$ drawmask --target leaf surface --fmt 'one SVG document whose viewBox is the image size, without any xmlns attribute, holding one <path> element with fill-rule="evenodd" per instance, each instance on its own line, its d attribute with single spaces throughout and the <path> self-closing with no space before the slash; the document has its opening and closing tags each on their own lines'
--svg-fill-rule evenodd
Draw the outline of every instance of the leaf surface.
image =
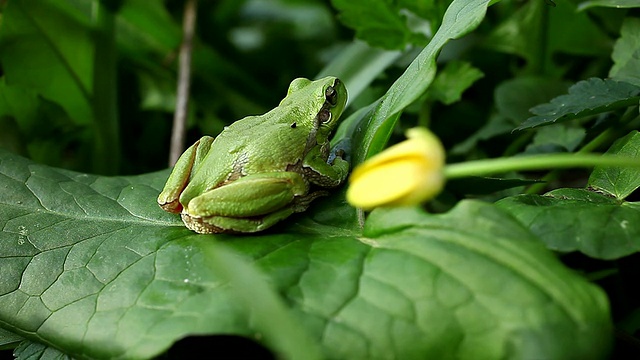
<svg viewBox="0 0 640 360">
<path fill-rule="evenodd" d="M 162 212 L 154 201 L 168 173 L 164 172 L 131 177 L 100 177 L 41 166 L 6 152 L 0 152 L 0 188 L 4 189 L 0 209 L 0 326 L 23 337 L 51 345 L 77 358 L 147 358 L 156 356 L 177 340 L 189 334 L 235 334 L 253 337 L 260 327 L 252 320 L 259 307 L 247 309 L 245 298 L 261 296 L 244 286 L 240 296 L 232 287 L 243 283 L 230 279 L 228 270 L 210 266 L 222 242 L 234 258 L 238 254 L 258 268 L 286 302 L 291 313 L 330 358 L 499 358 L 503 357 L 600 358 L 608 351 L 610 326 L 607 300 L 602 291 L 563 266 L 532 234 L 506 213 L 486 203 L 466 201 L 445 215 L 430 215 L 416 209 L 377 210 L 372 213 L 362 234 L 357 230 L 354 210 L 331 197 L 313 206 L 312 212 L 292 217 L 273 232 L 252 236 L 196 235 L 183 227 L 177 216 Z"/>
</svg>

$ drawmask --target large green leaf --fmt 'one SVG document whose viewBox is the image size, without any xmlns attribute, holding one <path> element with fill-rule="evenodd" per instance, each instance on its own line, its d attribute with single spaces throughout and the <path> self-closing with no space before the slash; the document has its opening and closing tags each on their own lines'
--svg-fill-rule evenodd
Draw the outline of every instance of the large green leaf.
<svg viewBox="0 0 640 360">
<path fill-rule="evenodd" d="M 362 235 L 355 225 L 355 210 L 330 198 L 313 206 L 315 212 L 291 218 L 275 232 L 252 236 L 196 235 L 183 227 L 177 216 L 163 213 L 154 202 L 167 172 L 131 177 L 101 177 L 40 166 L 6 152 L 0 152 L 0 186 L 3 190 L 0 211 L 0 326 L 29 339 L 42 342 L 79 358 L 144 358 L 156 355 L 187 334 L 235 334 L 254 336 L 259 308 L 247 308 L 245 299 L 255 290 L 244 285 L 241 295 L 231 287 L 243 284 L 211 264 L 223 264 L 229 255 L 219 253 L 219 241 L 257 266 L 289 305 L 292 314 L 323 349 L 327 358 L 499 358 L 503 357 L 602 358 L 608 349 L 610 329 L 607 301 L 602 291 L 567 269 L 539 244 L 535 237 L 505 213 L 491 205 L 478 202 L 463 202 L 449 214 L 432 216 L 416 209 L 382 210 L 372 212 Z M 273 335 L 261 331 L 267 344 L 274 345 Z"/>
<path fill-rule="evenodd" d="M 542 240 L 549 248 L 563 252 L 580 251 L 590 256 L 603 259 L 616 259 L 640 251 L 640 203 L 623 200 L 640 186 L 640 170 L 633 168 L 598 167 L 593 170 L 588 183 L 589 189 L 556 189 L 544 195 L 519 195 L 501 200 L 496 204 L 510 212 Z M 636 130 L 615 143 L 607 153 L 614 155 L 622 155 L 640 160 L 640 134 Z"/>
</svg>

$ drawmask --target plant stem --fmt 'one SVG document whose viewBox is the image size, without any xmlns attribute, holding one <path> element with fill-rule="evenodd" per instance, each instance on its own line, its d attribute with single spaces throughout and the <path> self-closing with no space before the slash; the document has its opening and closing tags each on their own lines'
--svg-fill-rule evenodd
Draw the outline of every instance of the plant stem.
<svg viewBox="0 0 640 360">
<path fill-rule="evenodd" d="M 580 154 L 589 153 L 612 143 L 624 133 L 638 127 L 634 120 L 639 118 L 637 117 L 638 107 L 630 107 L 621 118 L 620 123 L 625 125 L 622 127 L 609 127 L 582 147 L 575 153 Z M 526 194 L 537 194 L 544 190 L 547 185 L 547 182 L 557 179 L 559 175 L 558 169 L 550 172 L 542 178 L 544 182 L 531 185 L 525 191 Z"/>
<path fill-rule="evenodd" d="M 100 2 L 95 2 L 94 7 L 94 20 L 95 24 L 94 37 L 95 50 L 93 87 L 92 92 L 92 99 L 95 133 L 94 143 L 93 166 L 94 172 L 106 175 L 113 175 L 118 173 L 120 160 L 120 142 L 118 116 L 117 91 L 117 74 L 116 67 L 117 57 L 115 41 L 115 15 Z"/>
<path fill-rule="evenodd" d="M 447 165 L 444 170 L 445 175 L 447 179 L 451 179 L 472 176 L 485 176 L 498 173 L 503 173 L 511 171 L 523 171 L 556 168 L 586 167 L 601 166 L 623 166 L 640 167 L 640 161 L 626 157 L 622 157 L 592 154 L 550 154 L 479 160 Z"/>
<path fill-rule="evenodd" d="M 190 87 L 191 65 L 191 61 L 193 46 L 193 39 L 195 27 L 197 7 L 197 0 L 187 0 L 185 4 L 183 23 L 183 37 L 180 49 L 176 107 L 174 115 L 172 134 L 169 158 L 169 166 L 173 166 L 177 161 L 184 150 L 189 97 Z"/>
</svg>

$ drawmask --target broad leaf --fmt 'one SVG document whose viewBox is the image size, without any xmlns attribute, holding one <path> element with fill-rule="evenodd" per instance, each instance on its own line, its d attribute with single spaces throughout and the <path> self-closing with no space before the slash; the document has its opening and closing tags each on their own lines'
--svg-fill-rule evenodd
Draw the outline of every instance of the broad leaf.
<svg viewBox="0 0 640 360">
<path fill-rule="evenodd" d="M 535 116 L 529 118 L 516 128 L 517 131 L 551 124 L 561 120 L 568 120 L 601 113 L 638 104 L 640 100 L 640 87 L 624 82 L 607 79 L 592 78 L 577 83 L 569 88 L 568 94 L 559 96 L 553 99 L 549 103 L 536 106 L 530 110 Z"/>
<path fill-rule="evenodd" d="M 465 201 L 448 214 L 431 216 L 417 209 L 380 210 L 372 212 L 362 235 L 354 225 L 354 210 L 329 198 L 313 207 L 313 212 L 293 217 L 274 232 L 251 236 L 196 235 L 183 227 L 177 216 L 164 214 L 154 202 L 167 172 L 130 177 L 100 177 L 41 166 L 5 152 L 0 152 L 0 188 L 5 189 L 0 208 L 0 325 L 17 334 L 50 345 L 78 358 L 147 358 L 156 356 L 178 339 L 190 334 L 234 334 L 253 336 L 260 328 L 266 343 L 276 349 L 273 330 L 260 327 L 260 301 L 248 309 L 246 297 L 259 298 L 245 275 L 234 277 L 234 255 L 220 250 L 221 243 L 257 266 L 290 307 L 290 312 L 330 358 L 534 358 L 602 358 L 608 349 L 611 328 L 606 297 L 601 290 L 569 270 L 539 244 L 537 239 L 510 216 L 489 204 Z"/>
<path fill-rule="evenodd" d="M 596 167 L 589 179 L 588 186 L 596 191 L 584 189 L 556 189 L 544 195 L 520 195 L 500 200 L 497 205 L 509 211 L 534 233 L 551 249 L 565 252 L 580 251 L 592 257 L 604 259 L 616 259 L 640 251 L 640 202 L 625 202 L 624 199 L 640 186 L 640 170 L 632 168 Z M 606 154 L 621 155 L 640 159 L 640 135 L 635 131 L 614 144 Z"/>
</svg>

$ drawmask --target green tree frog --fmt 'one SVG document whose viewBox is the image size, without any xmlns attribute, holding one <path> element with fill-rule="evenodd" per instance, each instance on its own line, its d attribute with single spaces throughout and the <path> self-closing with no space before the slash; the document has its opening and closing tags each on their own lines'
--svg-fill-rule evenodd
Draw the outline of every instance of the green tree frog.
<svg viewBox="0 0 640 360">
<path fill-rule="evenodd" d="M 343 83 L 335 77 L 327 77 L 315 81 L 299 78 L 292 81 L 286 96 L 277 107 L 262 115 L 245 117 L 228 126 L 215 139 L 205 135 L 181 155 L 158 198 L 159 205 L 168 212 L 179 213 L 186 227 L 199 233 L 249 233 L 261 231 L 270 227 L 294 213 L 306 210 L 313 199 L 328 194 L 323 188 L 336 187 L 344 181 L 349 172 L 349 163 L 340 155 L 328 162 L 330 150 L 329 136 L 336 125 L 347 101 L 347 92 Z"/>
</svg>

